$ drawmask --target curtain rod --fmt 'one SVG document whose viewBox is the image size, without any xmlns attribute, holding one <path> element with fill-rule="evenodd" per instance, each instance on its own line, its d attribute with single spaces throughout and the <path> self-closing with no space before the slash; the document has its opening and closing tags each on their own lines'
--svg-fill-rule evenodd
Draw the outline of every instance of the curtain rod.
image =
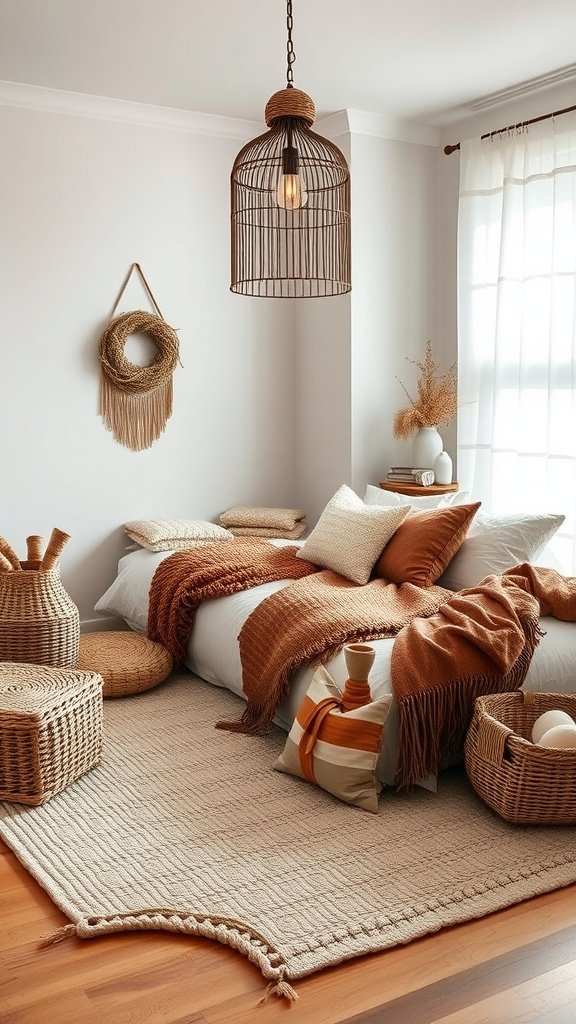
<svg viewBox="0 0 576 1024">
<path fill-rule="evenodd" d="M 548 113 L 543 115 L 519 122 L 515 124 L 486 133 L 481 136 L 481 139 L 489 138 L 502 132 L 513 130 L 515 128 L 527 126 L 545 120 L 576 110 L 576 104 L 565 108 Z M 455 151 L 460 149 L 460 142 L 452 145 L 449 144 L 444 147 L 444 154 L 449 155 Z"/>
</svg>

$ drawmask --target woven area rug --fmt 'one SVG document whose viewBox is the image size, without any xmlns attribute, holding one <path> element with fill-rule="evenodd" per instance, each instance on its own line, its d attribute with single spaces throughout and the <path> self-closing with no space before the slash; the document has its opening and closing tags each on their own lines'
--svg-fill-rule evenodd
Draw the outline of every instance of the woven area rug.
<svg viewBox="0 0 576 1024">
<path fill-rule="evenodd" d="M 97 936 L 109 932 L 152 928 L 206 936 L 236 948 L 256 963 L 277 993 L 294 998 L 289 981 L 352 957 L 382 950 L 576 881 L 576 828 L 508 826 L 480 802 L 459 770 L 442 775 L 437 795 L 419 789 L 412 795 L 382 794 L 377 816 L 348 806 L 304 782 L 271 769 L 286 737 L 278 730 L 263 738 L 215 730 L 216 720 L 237 718 L 241 704 L 237 697 L 183 674 L 152 691 L 105 703 L 105 745 L 102 764 L 40 808 L 0 803 L 0 835 L 73 923 L 55 935 Z"/>
</svg>

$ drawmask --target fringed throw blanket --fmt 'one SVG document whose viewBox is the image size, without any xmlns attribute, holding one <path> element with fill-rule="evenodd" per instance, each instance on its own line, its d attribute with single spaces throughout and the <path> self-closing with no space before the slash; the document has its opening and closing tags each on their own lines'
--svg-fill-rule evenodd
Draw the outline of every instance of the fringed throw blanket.
<svg viewBox="0 0 576 1024">
<path fill-rule="evenodd" d="M 356 584 L 329 570 L 322 570 L 266 598 L 248 617 L 239 635 L 239 642 L 243 673 L 243 687 L 248 703 L 239 722 L 219 722 L 218 727 L 238 732 L 263 733 L 269 727 L 278 705 L 285 695 L 292 675 L 304 663 L 322 664 L 331 659 L 345 644 L 395 635 L 415 617 L 433 615 L 451 593 L 437 586 L 424 589 L 409 583 L 397 585 L 378 578 L 365 585 Z"/>
<path fill-rule="evenodd" d="M 150 639 L 161 643 L 171 652 L 177 665 L 184 660 L 196 610 L 202 601 L 221 597 L 254 587 L 266 582 L 288 579 L 296 580 L 318 571 L 318 567 L 296 556 L 294 547 L 276 547 L 261 539 L 244 539 L 221 543 L 216 543 L 177 552 L 160 563 L 154 575 L 150 589 L 147 634 Z"/>
<path fill-rule="evenodd" d="M 239 637 L 244 689 L 249 703 L 238 723 L 217 723 L 221 728 L 253 733 L 265 731 L 286 691 L 291 674 L 304 662 L 323 663 L 335 655 L 345 644 L 396 635 L 392 658 L 392 687 L 399 704 L 400 726 L 397 784 L 401 787 L 409 786 L 441 768 L 452 754 L 460 751 L 476 698 L 480 693 L 503 692 L 521 687 L 539 639 L 539 615 L 549 615 L 576 622 L 576 579 L 568 579 L 553 571 L 523 564 L 500 576 L 491 576 L 474 589 L 455 594 L 438 587 L 423 589 L 407 584 L 395 585 L 379 579 L 360 587 L 329 571 L 322 571 L 268 597 L 247 618 Z"/>
<path fill-rule="evenodd" d="M 392 686 L 399 705 L 400 731 L 397 783 L 405 787 L 439 770 L 451 755 L 461 749 L 476 695 L 510 691 L 521 687 L 540 636 L 538 617 L 549 615 L 576 623 L 576 578 L 566 578 L 552 570 L 522 564 L 499 576 L 489 576 L 478 587 L 455 594 L 436 586 L 424 590 L 407 583 L 398 586 L 379 579 L 361 586 L 297 558 L 293 547 L 277 548 L 262 540 L 245 539 L 179 552 L 160 563 L 150 589 L 148 636 L 169 648 L 177 663 L 183 660 L 195 613 L 200 602 L 238 592 L 271 580 L 290 579 L 297 581 L 265 599 L 244 622 L 239 639 L 247 706 L 240 722 L 219 722 L 219 728 L 256 734 L 267 729 L 295 671 L 304 663 L 324 664 L 346 644 L 396 635 L 392 658 Z"/>
<path fill-rule="evenodd" d="M 392 686 L 399 705 L 399 758 L 397 768 L 397 783 L 406 786 L 439 770 L 450 757 L 461 750 L 477 696 L 497 692 L 508 692 L 521 687 L 540 637 L 539 616 L 551 615 L 565 621 L 576 621 L 576 578 L 563 577 L 555 571 L 523 563 L 499 575 L 489 576 L 478 586 L 453 595 L 436 614 L 427 619 L 416 619 L 397 636 L 392 653 Z"/>
</svg>

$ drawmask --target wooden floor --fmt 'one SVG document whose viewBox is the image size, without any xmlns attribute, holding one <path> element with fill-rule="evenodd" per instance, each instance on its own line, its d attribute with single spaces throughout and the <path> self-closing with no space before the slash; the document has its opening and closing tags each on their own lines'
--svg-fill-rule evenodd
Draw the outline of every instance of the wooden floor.
<svg viewBox="0 0 576 1024">
<path fill-rule="evenodd" d="M 161 933 L 122 934 L 87 940 L 71 939 L 40 950 L 37 941 L 68 921 L 5 845 L 0 842 L 0 1024 L 254 1024 L 286 1021 L 290 1024 L 530 1024 L 574 1024 L 576 1020 L 576 886 L 559 890 L 472 923 L 461 925 L 378 955 L 365 956 L 293 983 L 300 999 L 292 1005 L 276 997 L 258 1006 L 266 985 L 258 969 L 233 950 L 210 941 Z"/>
</svg>

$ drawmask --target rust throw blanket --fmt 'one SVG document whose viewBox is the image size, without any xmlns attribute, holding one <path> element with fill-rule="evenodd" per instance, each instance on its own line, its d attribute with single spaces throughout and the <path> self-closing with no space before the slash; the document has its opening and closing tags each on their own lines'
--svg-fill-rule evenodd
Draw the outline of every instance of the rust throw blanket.
<svg viewBox="0 0 576 1024">
<path fill-rule="evenodd" d="M 160 563 L 154 575 L 150 589 L 147 634 L 150 639 L 162 643 L 171 652 L 177 665 L 184 660 L 196 610 L 202 601 L 221 597 L 254 587 L 266 582 L 287 579 L 298 579 L 318 571 L 318 567 L 296 556 L 296 546 L 276 547 L 264 540 L 252 538 L 211 544 L 177 552 Z"/>
<path fill-rule="evenodd" d="M 427 619 L 416 619 L 397 636 L 392 653 L 392 686 L 399 705 L 399 759 L 397 767 L 397 783 L 406 786 L 439 770 L 450 757 L 461 750 L 476 697 L 483 694 L 512 691 L 522 685 L 540 637 L 539 616 L 551 615 L 565 621 L 576 621 L 576 578 L 563 577 L 555 571 L 523 563 L 499 575 L 489 576 L 478 586 L 453 595 L 436 614 Z"/>
<path fill-rule="evenodd" d="M 262 733 L 268 729 L 278 705 L 285 695 L 292 675 L 304 663 L 322 664 L 333 657 L 345 644 L 395 635 L 415 617 L 433 615 L 452 593 L 437 586 L 424 589 L 408 583 L 398 585 L 377 578 L 364 585 L 358 585 L 329 570 L 323 570 L 269 596 L 255 608 L 244 623 L 239 636 L 244 692 L 249 702 L 239 722 L 220 722 L 217 727 L 239 732 Z"/>
</svg>

